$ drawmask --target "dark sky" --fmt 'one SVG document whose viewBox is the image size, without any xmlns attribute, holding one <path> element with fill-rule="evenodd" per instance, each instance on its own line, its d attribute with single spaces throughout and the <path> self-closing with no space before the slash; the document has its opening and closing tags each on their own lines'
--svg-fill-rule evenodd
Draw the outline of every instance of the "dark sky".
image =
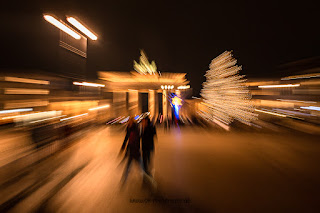
<svg viewBox="0 0 320 213">
<path fill-rule="evenodd" d="M 243 66 L 241 73 L 251 77 L 269 77 L 275 74 L 279 65 L 288 62 L 310 57 L 319 56 L 319 17 L 315 1 L 300 1 L 296 3 L 292 1 L 228 1 L 122 1 L 86 1 L 84 2 L 67 0 L 50 2 L 40 1 L 12 2 L 11 5 L 1 5 L 1 20 L 10 24 L 10 20 L 13 16 L 24 17 L 31 16 L 42 19 L 41 14 L 46 12 L 61 15 L 76 15 L 98 35 L 98 41 L 89 41 L 88 58 L 88 69 L 92 72 L 97 70 L 128 71 L 133 69 L 133 60 L 139 60 L 139 49 L 144 49 L 151 60 L 155 60 L 160 72 L 186 72 L 196 95 L 200 92 L 202 82 L 205 81 L 204 75 L 211 60 L 226 50 L 233 50 L 239 65 Z M 20 36 L 16 33 L 32 35 L 32 30 L 16 29 L 13 35 Z"/>
</svg>

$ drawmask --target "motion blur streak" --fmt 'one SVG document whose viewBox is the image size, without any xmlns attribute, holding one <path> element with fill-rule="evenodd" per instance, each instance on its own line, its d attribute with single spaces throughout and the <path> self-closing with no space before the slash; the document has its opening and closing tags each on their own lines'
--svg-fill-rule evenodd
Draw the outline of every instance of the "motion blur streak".
<svg viewBox="0 0 320 213">
<path fill-rule="evenodd" d="M 105 87 L 105 85 L 101 84 L 94 83 L 82 82 L 73 82 L 74 85 L 84 86 L 95 87 Z"/>
<path fill-rule="evenodd" d="M 62 119 L 59 120 L 62 121 L 63 121 L 72 119 L 84 116 L 88 115 L 88 113 L 83 113 L 85 114 L 82 114 L 70 117 Z"/>
<path fill-rule="evenodd" d="M 31 111 L 34 109 L 30 108 L 26 108 L 22 109 L 18 109 L 6 110 L 2 110 L 1 109 L 0 114 L 4 114 L 18 112 L 22 112 Z"/>
<path fill-rule="evenodd" d="M 24 83 L 39 84 L 47 85 L 51 83 L 48 81 L 41 80 L 29 79 L 25 78 L 11 77 L 5 77 L 5 81 L 19 82 Z"/>
<path fill-rule="evenodd" d="M 313 110 L 320 111 L 320 107 L 310 106 L 308 107 L 300 107 L 303 109 L 308 109 Z"/>
<path fill-rule="evenodd" d="M 269 85 L 257 86 L 260 88 L 275 88 L 290 87 L 298 87 L 301 85 L 299 84 L 286 84 L 284 85 Z"/>
<path fill-rule="evenodd" d="M 109 108 L 111 106 L 109 105 L 105 105 L 103 106 L 92 108 L 90 108 L 89 111 L 93 111 L 101 109 Z"/>
<path fill-rule="evenodd" d="M 268 111 L 263 110 L 255 109 L 255 111 L 264 113 L 273 115 L 281 117 L 288 117 L 285 115 L 281 114 Z"/>
<path fill-rule="evenodd" d="M 48 21 L 50 23 L 58 28 L 71 36 L 76 39 L 80 39 L 81 37 L 81 36 L 65 25 L 53 17 L 49 15 L 44 15 L 44 19 Z"/>
<path fill-rule="evenodd" d="M 93 40 L 97 40 L 97 36 L 95 35 L 89 30 L 78 21 L 74 18 L 72 17 L 68 17 L 67 20 L 69 22 L 78 29 L 86 35 L 91 39 Z"/>
</svg>

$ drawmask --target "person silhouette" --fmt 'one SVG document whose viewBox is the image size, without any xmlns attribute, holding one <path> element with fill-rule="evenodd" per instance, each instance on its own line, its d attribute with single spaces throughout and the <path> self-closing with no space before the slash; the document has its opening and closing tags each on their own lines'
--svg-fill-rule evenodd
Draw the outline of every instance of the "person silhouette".
<svg viewBox="0 0 320 213">
<path fill-rule="evenodd" d="M 147 117 L 143 119 L 142 124 L 141 139 L 142 137 L 142 152 L 143 164 L 145 173 L 151 176 L 150 169 L 150 165 L 151 155 L 153 154 L 154 150 L 154 138 L 156 135 L 156 129 L 154 125 L 151 122 L 149 117 Z"/>
<path fill-rule="evenodd" d="M 126 182 L 132 162 L 133 161 L 137 162 L 141 168 L 141 163 L 140 142 L 140 132 L 137 124 L 133 117 L 130 117 L 128 121 L 128 125 L 126 131 L 126 135 L 120 150 L 120 155 L 124 150 L 125 152 L 125 156 L 123 157 L 128 159 L 128 160 L 127 164 L 123 173 L 122 180 L 122 185 Z"/>
</svg>

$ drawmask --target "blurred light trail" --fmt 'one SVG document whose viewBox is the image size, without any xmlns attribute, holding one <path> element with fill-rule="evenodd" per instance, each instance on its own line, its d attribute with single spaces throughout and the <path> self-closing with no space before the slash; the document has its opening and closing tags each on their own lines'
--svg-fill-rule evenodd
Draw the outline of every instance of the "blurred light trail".
<svg viewBox="0 0 320 213">
<path fill-rule="evenodd" d="M 70 117 L 62 119 L 59 120 L 62 121 L 63 121 L 75 118 L 85 116 L 89 114 L 87 113 L 83 113 L 85 114 L 82 114 Z"/>
<path fill-rule="evenodd" d="M 282 99 L 278 99 L 276 100 L 287 102 L 295 102 L 308 103 L 316 103 L 318 102 L 310 101 L 304 101 L 294 100 Z"/>
<path fill-rule="evenodd" d="M 129 120 L 130 116 L 127 116 L 127 117 L 120 121 L 119 123 L 122 123 L 120 124 L 127 122 Z"/>
<path fill-rule="evenodd" d="M 97 36 L 95 35 L 83 25 L 77 20 L 76 19 L 72 17 L 68 17 L 67 20 L 70 23 L 79 30 L 86 35 L 91 39 L 93 40 L 97 40 Z"/>
<path fill-rule="evenodd" d="M 64 24 L 59 21 L 52 16 L 48 15 L 44 15 L 44 19 L 61 30 L 68 34 L 74 38 L 79 40 L 81 37 L 80 35 L 75 32 L 70 28 L 68 27 Z"/>
<path fill-rule="evenodd" d="M 49 85 L 50 83 L 50 81 L 42 80 L 31 79 L 16 77 L 5 77 L 4 80 L 7 81 L 14 82 L 25 83 L 38 84 Z"/>
<path fill-rule="evenodd" d="M 180 86 L 176 88 L 178 89 L 189 89 L 190 87 L 190 85 L 184 85 L 186 86 Z"/>
<path fill-rule="evenodd" d="M 22 89 L 18 88 L 5 88 L 4 90 L 4 94 L 40 94 L 45 95 L 50 93 L 50 91 L 45 89 L 30 89 L 20 88 Z"/>
<path fill-rule="evenodd" d="M 300 75 L 290 76 L 282 78 L 280 79 L 283 80 L 287 80 L 300 79 L 311 78 L 316 77 L 320 77 L 320 73 L 314 73 L 312 74 L 308 74 Z"/>
<path fill-rule="evenodd" d="M 60 115 L 62 116 L 57 116 L 44 119 L 33 121 L 29 123 L 31 124 L 37 123 L 41 122 L 55 119 L 67 116 L 65 115 Z"/>
<path fill-rule="evenodd" d="M 264 113 L 273 115 L 281 117 L 288 117 L 285 115 L 281 114 L 268 111 L 261 110 L 255 109 L 255 111 Z"/>
<path fill-rule="evenodd" d="M 310 106 L 308 107 L 301 107 L 299 108 L 312 110 L 319 111 L 320 111 L 320 107 Z"/>
<path fill-rule="evenodd" d="M 83 86 L 98 87 L 105 87 L 105 85 L 103 84 L 92 83 L 84 82 L 73 82 L 74 85 Z"/>
<path fill-rule="evenodd" d="M 106 123 L 107 124 L 113 124 L 120 120 L 124 118 L 126 116 L 120 116 Z"/>
<path fill-rule="evenodd" d="M 305 113 L 299 112 L 287 110 L 281 109 L 273 109 L 276 111 L 283 112 L 285 114 L 290 115 L 294 115 L 309 116 L 315 116 L 307 113 Z"/>
<path fill-rule="evenodd" d="M 299 84 L 285 84 L 283 85 L 268 85 L 258 86 L 258 88 L 276 88 L 291 87 L 298 87 L 301 85 Z"/>
<path fill-rule="evenodd" d="M 33 108 L 25 108 L 23 109 L 19 109 L 5 110 L 1 110 L 0 113 L 1 114 L 13 113 L 18 112 L 22 112 L 33 111 Z"/>
<path fill-rule="evenodd" d="M 93 111 L 101 109 L 108 108 L 110 107 L 109 103 L 108 105 L 104 105 L 99 107 L 91 108 L 90 107 L 89 111 Z"/>
</svg>

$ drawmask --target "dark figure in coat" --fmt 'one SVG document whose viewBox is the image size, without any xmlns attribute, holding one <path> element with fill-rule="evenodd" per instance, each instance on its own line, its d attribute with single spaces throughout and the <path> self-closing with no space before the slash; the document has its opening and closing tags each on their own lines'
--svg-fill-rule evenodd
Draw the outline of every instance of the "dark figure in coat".
<svg viewBox="0 0 320 213">
<path fill-rule="evenodd" d="M 129 158 L 125 169 L 123 175 L 123 184 L 126 180 L 131 166 L 133 160 L 136 161 L 141 167 L 141 163 L 140 142 L 140 132 L 138 126 L 135 121 L 133 117 L 130 117 L 127 128 L 126 133 L 126 135 L 121 148 L 120 152 L 121 154 L 124 150 L 125 152 L 125 158 Z"/>
<path fill-rule="evenodd" d="M 141 136 L 142 140 L 142 145 L 143 161 L 144 169 L 147 174 L 150 175 L 150 169 L 149 167 L 151 154 L 154 152 L 154 136 L 156 136 L 156 131 L 155 127 L 151 122 L 149 118 L 144 118 L 142 122 L 142 132 Z"/>
</svg>

